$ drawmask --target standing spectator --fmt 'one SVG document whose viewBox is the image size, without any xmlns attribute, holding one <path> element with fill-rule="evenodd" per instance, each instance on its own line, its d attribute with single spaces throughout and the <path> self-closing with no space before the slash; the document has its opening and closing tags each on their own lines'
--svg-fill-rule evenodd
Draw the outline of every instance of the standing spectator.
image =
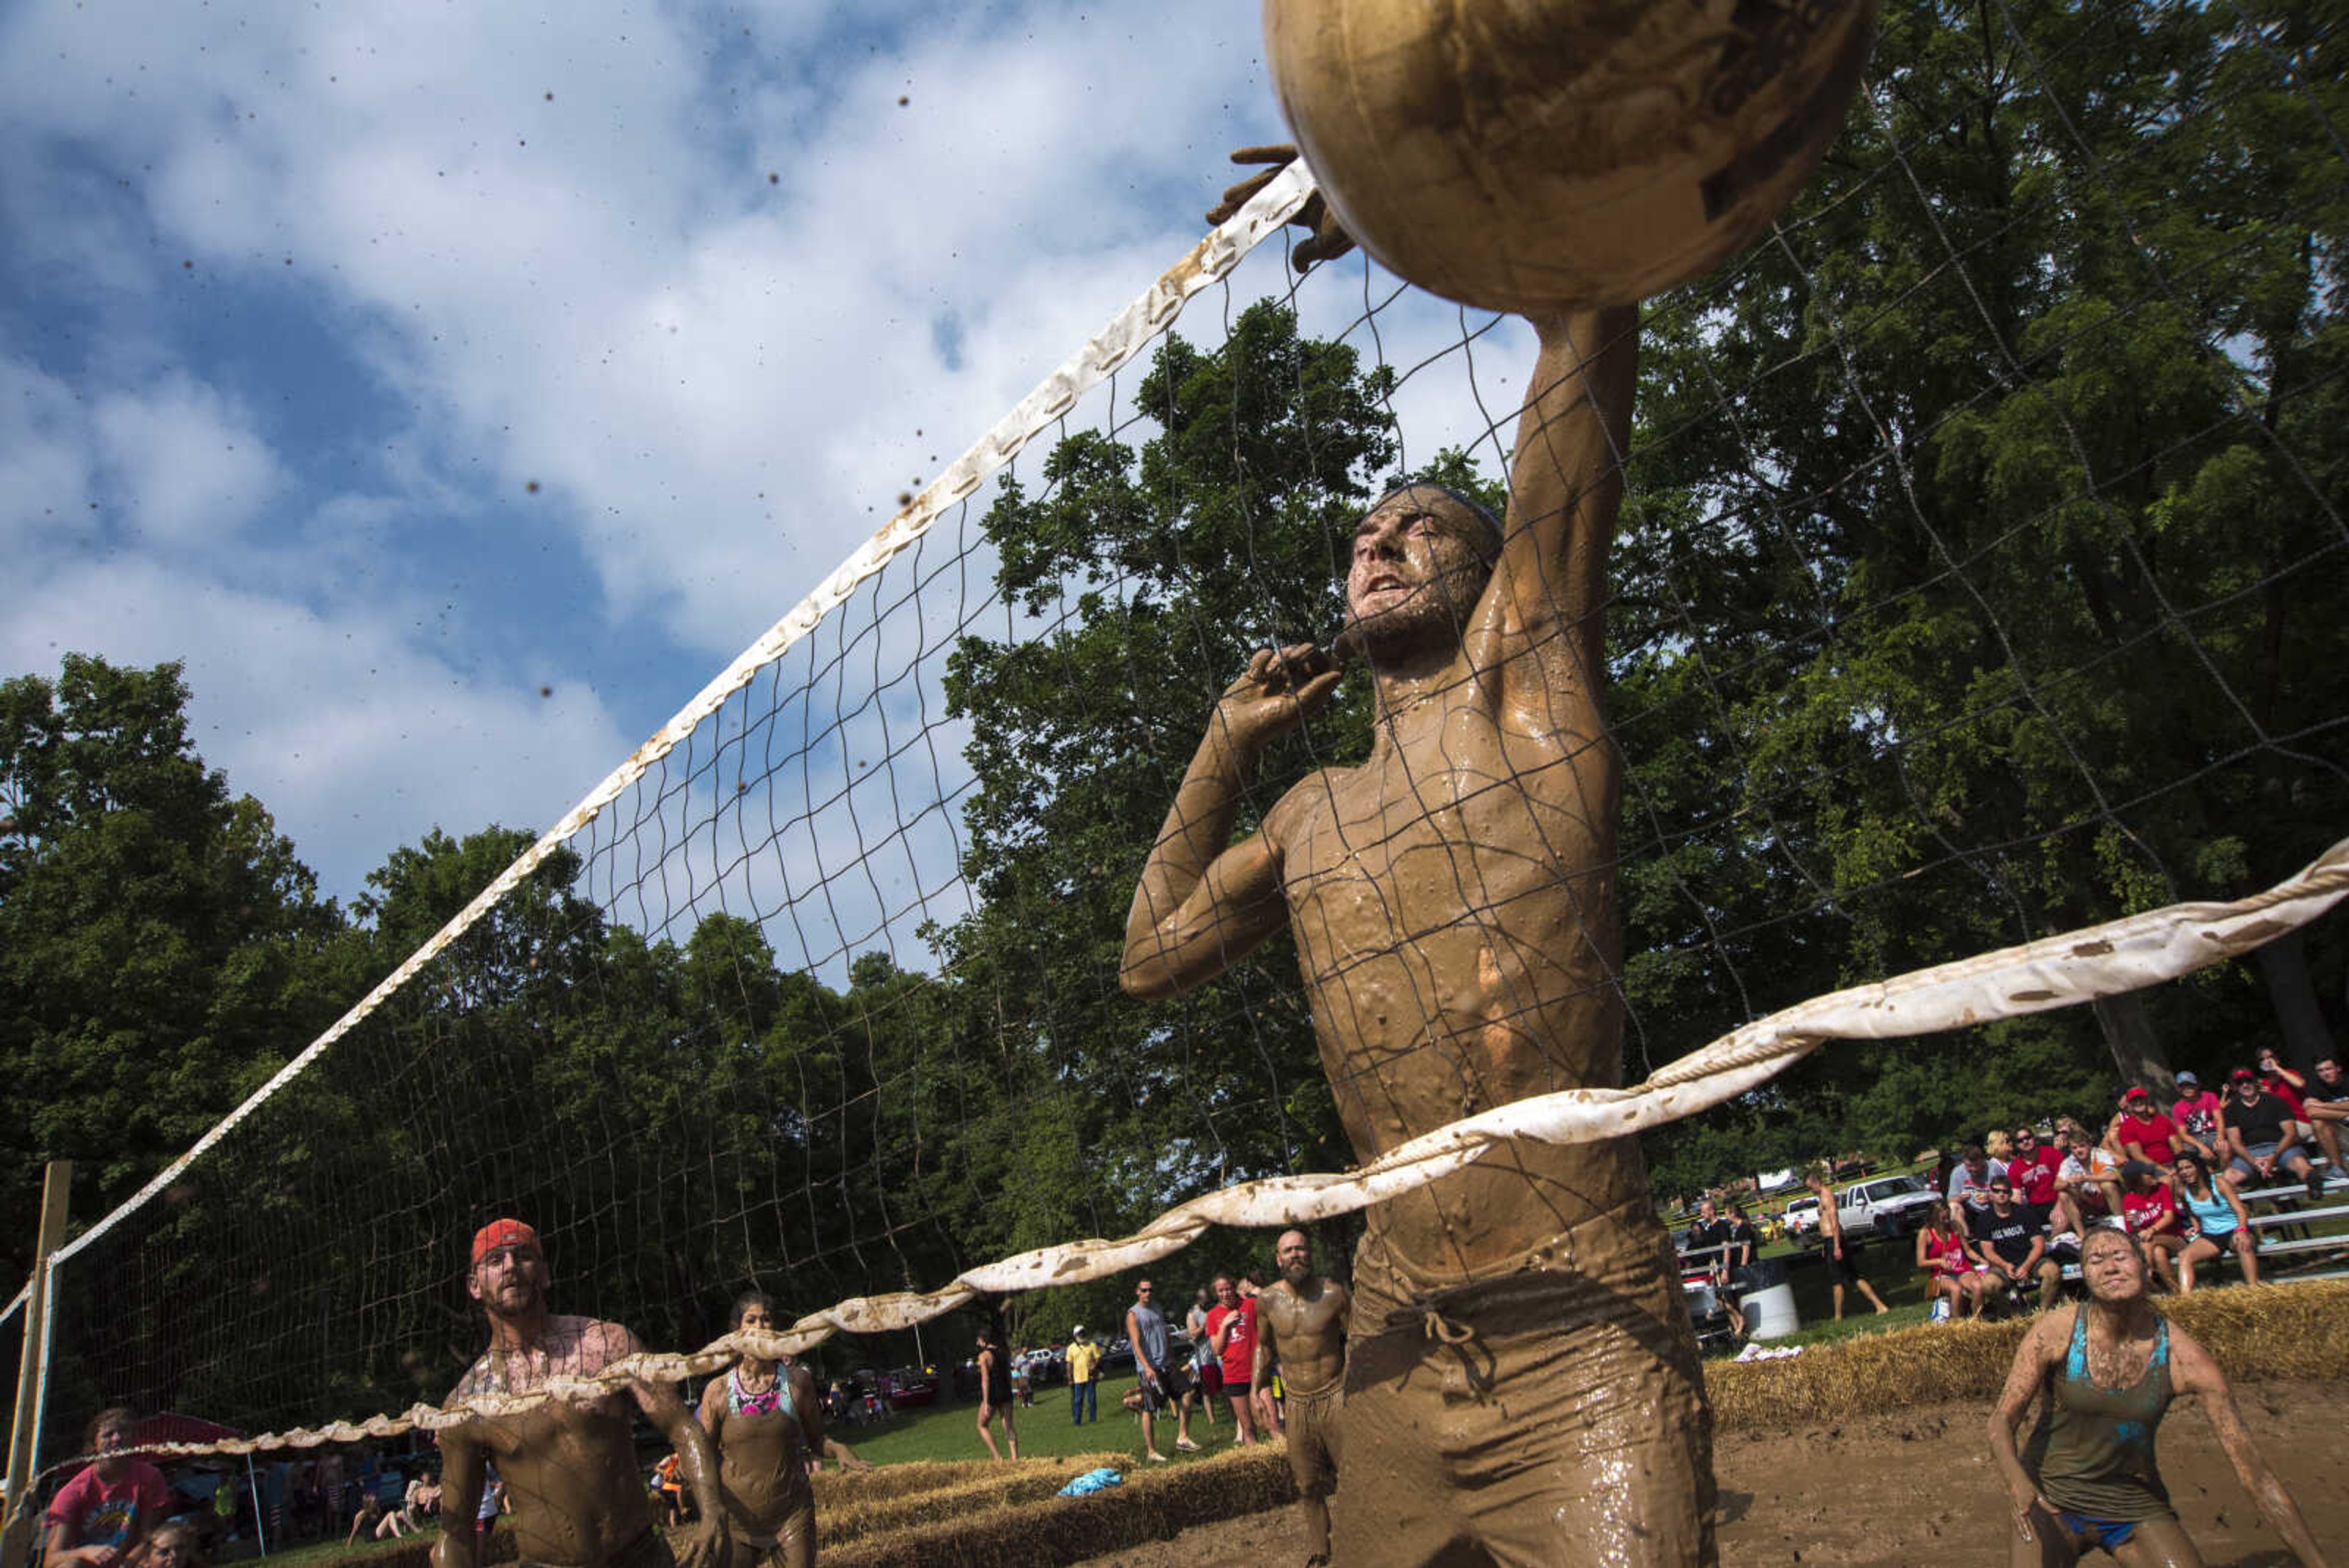
<svg viewBox="0 0 2349 1568">
<path fill-rule="evenodd" d="M 1250 1386 L 1257 1334 L 1257 1303 L 1240 1293 L 1237 1282 L 1230 1275 L 1217 1275 L 1212 1286 L 1217 1304 L 1206 1317 L 1208 1341 L 1218 1357 L 1223 1387 L 1232 1393 L 1229 1401 L 1239 1446 L 1247 1446 L 1256 1439 L 1255 1416 L 1247 1391 Z"/>
<path fill-rule="evenodd" d="M 2340 1127 L 2349 1120 L 2349 1081 L 2337 1056 L 2330 1054 L 2319 1058 L 2302 1106 L 2305 1115 L 2334 1175 L 2344 1175 L 2340 1145 Z"/>
<path fill-rule="evenodd" d="M 2123 1189 L 2122 1214 L 2127 1231 L 2137 1238 L 2160 1281 L 2173 1291 L 2177 1288 L 2169 1260 L 2185 1246 L 2183 1233 L 2166 1168 L 2144 1161 L 2129 1160 L 2122 1165 Z"/>
<path fill-rule="evenodd" d="M 1823 1258 L 1831 1284 L 1836 1319 L 1843 1317 L 1846 1285 L 1857 1286 L 1880 1315 L 1890 1310 L 1859 1270 L 1860 1241 L 1846 1238 L 1834 1194 L 1824 1177 L 1814 1172 L 1806 1178 L 1806 1184 L 1817 1198 Z"/>
<path fill-rule="evenodd" d="M 1744 1295 L 1754 1289 L 1754 1266 L 1758 1259 L 1760 1238 L 1746 1215 L 1742 1201 L 1733 1199 L 1728 1204 L 1725 1235 L 1728 1251 L 1723 1259 L 1723 1275 L 1727 1288 L 1723 1296 L 1732 1319 L 1733 1333 L 1743 1338 L 1747 1333 L 1747 1321 L 1742 1306 Z"/>
<path fill-rule="evenodd" d="M 1146 1459 L 1164 1463 L 1168 1458 L 1154 1448 L 1154 1418 L 1156 1412 L 1172 1405 L 1176 1409 L 1178 1423 L 1177 1449 L 1190 1452 L 1197 1449 L 1188 1432 L 1189 1411 L 1181 1402 L 1185 1382 L 1173 1362 L 1165 1318 L 1154 1306 L 1154 1282 L 1145 1278 L 1135 1284 L 1135 1303 L 1128 1309 L 1125 1318 L 1126 1335 L 1133 1346 L 1139 1383 L 1136 1390 Z"/>
<path fill-rule="evenodd" d="M 2273 1179 L 2280 1168 L 2309 1183 L 2312 1192 L 2321 1192 L 2322 1183 L 2298 1143 L 2294 1116 L 2281 1097 L 2264 1090 L 2256 1075 L 2250 1068 L 2237 1068 L 2230 1074 L 2230 1093 L 2221 1108 L 2221 1125 L 2229 1162 L 2226 1174 L 2240 1188 L 2245 1181 L 2256 1185 Z"/>
<path fill-rule="evenodd" d="M 2005 1166 L 1989 1158 L 1982 1145 L 1971 1142 L 1964 1147 L 1960 1163 L 1949 1175 L 1945 1195 L 1953 1218 L 1961 1228 L 1970 1229 L 1973 1218 L 1987 1209 L 1990 1182 L 2006 1174 Z"/>
<path fill-rule="evenodd" d="M 1206 1319 L 1216 1304 L 1214 1292 L 1204 1285 L 1196 1293 L 1193 1303 L 1186 1314 L 1186 1328 L 1191 1352 L 1189 1384 L 1183 1396 L 1183 1409 L 1186 1414 L 1195 1408 L 1203 1412 L 1210 1427 L 1215 1424 L 1215 1398 L 1223 1391 L 1221 1364 L 1209 1340 Z"/>
<path fill-rule="evenodd" d="M 1092 1342 L 1085 1327 L 1080 1324 L 1073 1328 L 1071 1344 L 1065 1355 L 1070 1381 L 1072 1426 L 1081 1426 L 1089 1419 L 1098 1425 L 1097 1397 L 1097 1376 L 1102 1355 L 1101 1348 Z"/>
<path fill-rule="evenodd" d="M 1927 1221 L 1916 1233 L 1915 1262 L 1918 1269 L 1929 1274 L 1929 1292 L 1937 1303 L 1937 1316 L 1955 1320 L 1961 1305 L 1968 1316 L 1978 1316 L 1990 1283 L 1975 1266 L 1948 1200 L 1936 1200 L 1929 1210 Z"/>
<path fill-rule="evenodd" d="M 992 1458 L 999 1461 L 1005 1457 L 998 1446 L 990 1427 L 995 1417 L 1000 1417 L 1012 1459 L 1019 1459 L 1019 1444 L 1014 1423 L 1012 1372 L 997 1332 L 990 1327 L 978 1331 L 977 1366 L 980 1402 L 977 1416 L 977 1428 Z"/>
<path fill-rule="evenodd" d="M 1975 1221 L 1973 1255 L 1994 1291 L 2027 1289 L 2033 1281 L 2038 1286 L 2038 1308 L 2045 1312 L 2056 1303 L 2062 1286 L 2061 1266 L 2047 1256 L 2048 1231 L 2044 1210 L 2016 1203 L 2012 1180 L 2002 1176 L 1991 1184 L 1989 1210 Z"/>
<path fill-rule="evenodd" d="M 2246 1283 L 2257 1284 L 2256 1236 L 2240 1198 L 2227 1183 L 2213 1180 L 2208 1162 L 2191 1151 L 2180 1153 L 2173 1168 L 2175 1203 L 2188 1214 L 2184 1245 L 2176 1257 L 2179 1294 L 2194 1290 L 2196 1263 L 2234 1251 Z"/>
<path fill-rule="evenodd" d="M 2174 1158 L 2174 1124 L 2155 1107 L 2150 1092 L 2138 1085 L 2122 1091 L 2118 1111 L 2109 1126 L 2107 1140 L 2124 1159 L 2149 1163 L 2167 1169 Z"/>
<path fill-rule="evenodd" d="M 119 1451 L 133 1445 L 137 1413 L 124 1406 L 102 1409 L 90 1424 L 86 1439 L 97 1459 L 61 1489 L 47 1509 L 46 1568 L 78 1563 L 91 1568 L 112 1568 L 133 1552 L 167 1513 L 169 1490 L 160 1470 L 147 1461 Z"/>
</svg>

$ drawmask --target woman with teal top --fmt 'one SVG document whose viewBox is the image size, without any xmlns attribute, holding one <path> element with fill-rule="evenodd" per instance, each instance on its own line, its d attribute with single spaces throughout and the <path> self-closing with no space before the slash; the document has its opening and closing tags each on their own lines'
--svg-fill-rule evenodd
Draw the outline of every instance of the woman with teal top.
<svg viewBox="0 0 2349 1568">
<path fill-rule="evenodd" d="M 2199 1155 L 2181 1152 L 2173 1165 L 2173 1182 L 2178 1209 L 2187 1220 L 2186 1242 L 2173 1261 L 2181 1295 L 2195 1289 L 2195 1266 L 2199 1262 L 2216 1260 L 2230 1251 L 2236 1255 L 2245 1283 L 2259 1283 L 2256 1237 L 2240 1199 L 2229 1182 L 2213 1179 L 2209 1165 Z"/>
<path fill-rule="evenodd" d="M 2043 1314 L 2026 1334 L 1989 1424 L 1990 1452 L 2012 1495 L 2016 1529 L 2011 1560 L 2015 1568 L 2067 1568 L 2091 1549 L 2102 1549 L 2127 1568 L 2199 1568 L 2203 1561 L 2180 1525 L 2155 1463 L 2155 1439 L 2159 1422 L 2173 1397 L 2197 1394 L 2223 1449 L 2264 1518 L 2308 1568 L 2323 1568 L 2325 1559 L 2288 1492 L 2257 1450 L 2223 1376 L 2205 1348 L 2154 1311 L 2147 1290 L 2148 1264 L 2136 1237 L 2099 1227 L 2084 1238 L 2081 1269 L 2088 1298 L 2072 1311 Z M 2042 1411 L 2026 1449 L 2017 1450 L 2016 1429 L 2034 1397 Z"/>
<path fill-rule="evenodd" d="M 811 1373 L 793 1360 L 768 1361 L 744 1353 L 730 1370 L 707 1384 L 697 1412 L 720 1459 L 720 1482 L 728 1511 L 733 1568 L 812 1568 L 816 1547 L 815 1509 L 808 1463 L 824 1452 L 822 1408 Z M 780 1330 L 772 1298 L 754 1291 L 740 1297 L 733 1307 L 732 1330 L 771 1334 Z"/>
</svg>

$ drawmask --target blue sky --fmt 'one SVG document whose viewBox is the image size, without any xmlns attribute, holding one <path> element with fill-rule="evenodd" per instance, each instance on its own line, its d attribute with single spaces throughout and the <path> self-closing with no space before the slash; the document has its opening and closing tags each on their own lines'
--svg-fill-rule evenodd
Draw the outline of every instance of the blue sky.
<svg viewBox="0 0 2349 1568">
<path fill-rule="evenodd" d="M 405 0 L 360 6 L 233 0 L 126 8 L 21 0 L 0 15 L 0 525 L 14 583 L 0 608 L 0 672 L 53 672 L 63 651 L 188 663 L 200 748 L 268 806 L 336 895 L 426 828 L 550 823 L 1052 366 L 1197 238 L 1230 147 L 1282 134 L 1262 69 L 1257 0 L 1163 5 L 466 5 Z M 1330 307 L 1360 304 L 1360 274 Z"/>
</svg>

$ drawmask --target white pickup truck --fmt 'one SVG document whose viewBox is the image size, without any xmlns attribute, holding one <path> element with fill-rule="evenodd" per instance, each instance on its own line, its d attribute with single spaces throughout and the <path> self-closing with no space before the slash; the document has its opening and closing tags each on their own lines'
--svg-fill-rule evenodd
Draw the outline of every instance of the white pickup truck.
<svg viewBox="0 0 2349 1568">
<path fill-rule="evenodd" d="M 1847 1237 L 1864 1238 L 1873 1235 L 1897 1237 L 1908 1235 L 1923 1225 L 1932 1204 L 1940 1198 L 1924 1175 L 1912 1173 L 1876 1178 L 1851 1185 L 1837 1195 L 1838 1220 Z"/>
</svg>

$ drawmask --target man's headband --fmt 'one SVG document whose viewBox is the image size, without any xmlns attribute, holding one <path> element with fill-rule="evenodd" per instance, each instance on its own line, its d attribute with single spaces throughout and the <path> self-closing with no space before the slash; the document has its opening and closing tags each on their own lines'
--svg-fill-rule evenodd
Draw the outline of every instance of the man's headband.
<svg viewBox="0 0 2349 1568">
<path fill-rule="evenodd" d="M 477 1267 L 490 1252 L 502 1247 L 526 1243 L 533 1247 L 540 1246 L 539 1235 L 533 1227 L 513 1219 L 499 1219 L 477 1231 L 472 1240 L 471 1250 L 471 1263 Z"/>
<path fill-rule="evenodd" d="M 1474 498 L 1447 485 L 1433 481 L 1406 481 L 1392 487 L 1370 508 L 1373 512 L 1396 496 L 1407 491 L 1432 490 L 1444 494 L 1465 509 L 1489 530 L 1496 545 L 1504 537 L 1505 532 L 1502 523 L 1487 507 Z"/>
</svg>

